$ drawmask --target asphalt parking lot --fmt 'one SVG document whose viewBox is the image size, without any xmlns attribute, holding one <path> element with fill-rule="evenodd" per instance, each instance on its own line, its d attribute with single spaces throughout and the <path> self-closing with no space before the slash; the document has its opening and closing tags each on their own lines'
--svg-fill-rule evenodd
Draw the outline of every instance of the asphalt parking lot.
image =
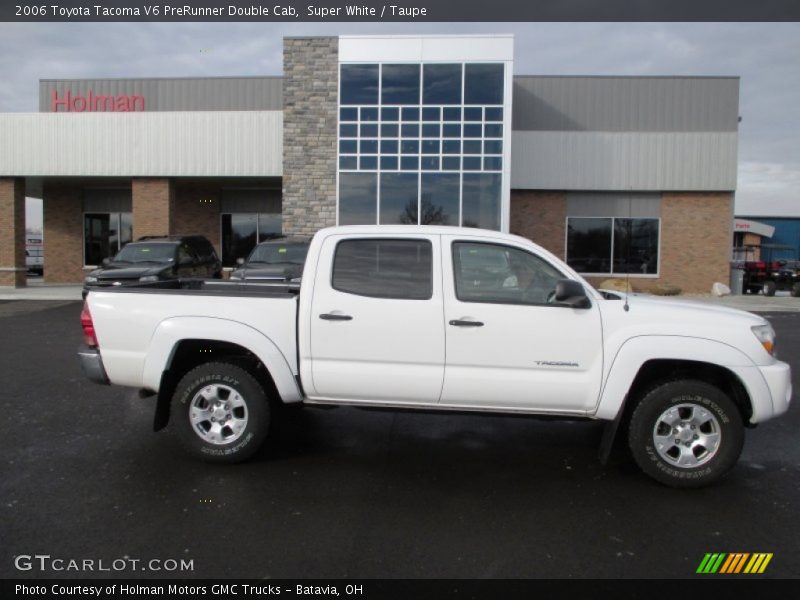
<svg viewBox="0 0 800 600">
<path fill-rule="evenodd" d="M 668 489 L 644 477 L 623 457 L 602 468 L 595 457 L 602 426 L 592 422 L 545 422 L 521 418 L 306 409 L 286 421 L 273 441 L 249 463 L 233 466 L 206 465 L 186 458 L 168 432 L 151 433 L 153 399 L 140 400 L 133 390 L 95 385 L 83 379 L 74 354 L 80 339 L 79 302 L 0 302 L 0 375 L 3 381 L 0 496 L 1 577 L 87 577 L 93 573 L 17 571 L 14 556 L 44 554 L 67 559 L 191 559 L 195 570 L 176 574 L 185 577 L 300 578 L 444 577 L 515 578 L 540 577 L 692 577 L 705 552 L 774 552 L 765 577 L 796 577 L 800 572 L 800 408 L 795 401 L 788 415 L 749 431 L 742 460 L 728 478 L 713 488 L 684 491 Z M 777 331 L 779 354 L 793 365 L 796 390 L 800 371 L 800 313 L 767 314 Z M 158 572 L 122 572 L 120 576 L 160 576 Z"/>
</svg>

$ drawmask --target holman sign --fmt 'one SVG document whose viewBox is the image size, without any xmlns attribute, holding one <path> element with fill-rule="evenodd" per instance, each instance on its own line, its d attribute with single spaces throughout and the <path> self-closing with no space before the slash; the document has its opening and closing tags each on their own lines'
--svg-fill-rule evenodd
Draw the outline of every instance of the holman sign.
<svg viewBox="0 0 800 600">
<path fill-rule="evenodd" d="M 67 90 L 60 97 L 57 91 L 53 91 L 51 95 L 51 112 L 145 112 L 145 97 L 140 95 L 128 95 L 124 94 L 114 95 L 104 95 L 96 94 L 90 89 L 83 95 L 73 95 L 71 91 Z"/>
</svg>

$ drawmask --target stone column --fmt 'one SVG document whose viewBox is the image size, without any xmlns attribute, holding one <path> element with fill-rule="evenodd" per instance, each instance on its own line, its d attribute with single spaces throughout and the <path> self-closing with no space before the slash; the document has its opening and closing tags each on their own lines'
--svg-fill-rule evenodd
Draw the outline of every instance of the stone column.
<svg viewBox="0 0 800 600">
<path fill-rule="evenodd" d="M 23 178 L 0 178 L 0 285 L 7 286 L 22 287 L 26 286 L 25 233 L 25 184 Z"/>
<path fill-rule="evenodd" d="M 282 199 L 283 233 L 287 235 L 312 236 L 318 229 L 336 224 L 336 173 L 338 110 L 338 38 L 334 37 L 284 38 L 283 117 L 283 195 Z"/>
<path fill-rule="evenodd" d="M 138 239 L 143 236 L 161 236 L 173 233 L 175 196 L 173 182 L 168 178 L 133 178 L 132 183 L 132 200 L 133 240 Z"/>
</svg>

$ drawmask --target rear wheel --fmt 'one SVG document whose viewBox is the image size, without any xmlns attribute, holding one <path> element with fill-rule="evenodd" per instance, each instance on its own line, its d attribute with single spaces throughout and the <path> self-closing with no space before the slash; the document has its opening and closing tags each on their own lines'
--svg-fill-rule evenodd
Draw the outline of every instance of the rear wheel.
<svg viewBox="0 0 800 600">
<path fill-rule="evenodd" d="M 800 297 L 800 282 L 797 282 L 792 285 L 791 292 L 791 296 L 794 297 Z"/>
<path fill-rule="evenodd" d="M 725 475 L 736 463 L 743 449 L 744 429 L 740 413 L 731 399 L 716 387 L 699 380 L 678 380 L 661 384 L 651 389 L 634 409 L 629 425 L 629 445 L 635 460 L 644 473 L 662 483 L 674 487 L 699 487 L 710 484 Z"/>
<path fill-rule="evenodd" d="M 765 296 L 774 296 L 776 292 L 777 287 L 775 281 L 765 281 L 762 286 L 762 291 Z"/>
<path fill-rule="evenodd" d="M 179 382 L 172 400 L 172 421 L 177 434 L 185 448 L 196 457 L 213 462 L 233 463 L 247 459 L 257 451 L 267 437 L 270 419 L 270 408 L 267 396 L 263 388 L 253 376 L 240 366 L 223 362 L 214 362 L 201 365 L 188 372 Z"/>
</svg>

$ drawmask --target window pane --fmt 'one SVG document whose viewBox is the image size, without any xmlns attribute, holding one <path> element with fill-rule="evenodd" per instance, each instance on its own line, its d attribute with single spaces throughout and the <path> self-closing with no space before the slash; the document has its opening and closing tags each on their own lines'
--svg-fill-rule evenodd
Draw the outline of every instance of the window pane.
<svg viewBox="0 0 800 600">
<path fill-rule="evenodd" d="M 477 124 L 465 124 L 464 127 L 464 137 L 469 138 L 480 138 L 482 134 L 482 126 Z"/>
<path fill-rule="evenodd" d="M 377 187 L 377 175 L 373 173 L 339 173 L 339 225 L 366 224 L 376 224 Z"/>
<path fill-rule="evenodd" d="M 430 242 L 423 240 L 344 240 L 337 245 L 334 261 L 332 283 L 333 288 L 346 293 L 351 293 L 370 297 L 421 300 L 432 298 L 432 248 Z"/>
<path fill-rule="evenodd" d="M 120 233 L 119 238 L 120 248 L 121 248 L 132 240 L 132 213 L 119 213 L 120 221 Z"/>
<path fill-rule="evenodd" d="M 503 109 L 499 107 L 487 107 L 485 110 L 485 121 L 503 121 Z"/>
<path fill-rule="evenodd" d="M 100 265 L 103 259 L 112 257 L 117 251 L 116 247 L 112 248 L 110 241 L 111 219 L 111 215 L 107 214 L 86 214 L 84 217 L 84 259 L 86 265 Z"/>
<path fill-rule="evenodd" d="M 461 138 L 461 124 L 445 124 L 443 127 L 443 137 L 448 138 Z"/>
<path fill-rule="evenodd" d="M 502 170 L 502 157 L 484 157 L 484 170 L 495 171 Z"/>
<path fill-rule="evenodd" d="M 360 126 L 361 136 L 364 137 L 378 137 L 378 124 L 363 124 Z"/>
<path fill-rule="evenodd" d="M 427 225 L 452 225 L 457 226 L 459 222 L 459 204 L 460 178 L 459 174 L 442 174 L 424 173 L 422 177 L 421 202 L 421 213 L 420 224 Z"/>
<path fill-rule="evenodd" d="M 358 126 L 354 124 L 341 124 L 340 127 L 340 137 L 357 137 L 358 133 Z"/>
<path fill-rule="evenodd" d="M 378 144 L 377 140 L 360 140 L 360 152 L 363 154 L 376 154 L 378 151 Z"/>
<path fill-rule="evenodd" d="M 422 154 L 439 154 L 440 150 L 440 144 L 439 140 L 423 140 L 422 147 Z"/>
<path fill-rule="evenodd" d="M 384 137 L 398 137 L 399 131 L 399 126 L 396 124 L 381 124 L 381 135 Z"/>
<path fill-rule="evenodd" d="M 436 138 L 440 137 L 440 124 L 426 124 L 428 123 L 422 125 L 422 133 L 423 137 L 436 137 Z"/>
<path fill-rule="evenodd" d="M 414 156 L 408 156 L 410 157 L 402 156 L 401 159 L 401 170 L 418 170 L 419 166 L 419 161 L 418 157 Z"/>
<path fill-rule="evenodd" d="M 442 170 L 459 170 L 461 166 L 461 161 L 460 157 L 456 156 L 444 156 L 442 159 Z"/>
<path fill-rule="evenodd" d="M 567 245 L 567 263 L 578 272 L 589 273 L 611 273 L 611 254 L 612 218 L 568 218 Z"/>
<path fill-rule="evenodd" d="M 279 213 L 270 214 L 264 213 L 258 214 L 258 236 L 259 242 L 281 235 L 282 231 L 282 215 Z"/>
<path fill-rule="evenodd" d="M 446 140 L 442 142 L 442 152 L 445 154 L 461 154 L 461 142 L 458 140 Z"/>
<path fill-rule="evenodd" d="M 357 140 L 340 140 L 339 146 L 339 150 L 341 154 L 356 153 L 357 151 Z"/>
<path fill-rule="evenodd" d="M 423 68 L 423 104 L 461 104 L 462 72 L 462 66 L 458 64 L 426 64 Z"/>
<path fill-rule="evenodd" d="M 464 121 L 483 121 L 482 109 L 478 107 L 469 107 L 464 109 Z"/>
<path fill-rule="evenodd" d="M 412 108 L 405 108 L 405 106 L 402 110 L 402 119 L 405 121 L 419 121 L 420 112 L 419 108 L 414 107 Z"/>
<path fill-rule="evenodd" d="M 419 104 L 420 76 L 420 66 L 416 64 L 411 65 L 383 65 L 382 70 L 382 103 L 387 104 Z"/>
<path fill-rule="evenodd" d="M 464 170 L 475 171 L 481 170 L 481 157 L 475 157 L 465 156 L 463 159 Z"/>
<path fill-rule="evenodd" d="M 344 105 L 349 104 L 378 104 L 378 65 L 341 65 L 340 88 L 340 104 Z"/>
<path fill-rule="evenodd" d="M 503 134 L 503 128 L 502 124 L 486 124 L 484 127 L 484 137 L 495 137 L 500 138 Z"/>
<path fill-rule="evenodd" d="M 614 222 L 614 260 L 613 273 L 650 274 L 656 274 L 658 268 L 659 234 L 658 219 L 637 219 L 617 218 Z"/>
<path fill-rule="evenodd" d="M 380 160 L 380 164 L 381 170 L 397 170 L 398 166 L 398 158 L 395 156 L 381 156 Z"/>
<path fill-rule="evenodd" d="M 461 107 L 444 107 L 443 110 L 443 120 L 448 121 L 461 121 Z"/>
<path fill-rule="evenodd" d="M 498 140 L 486 140 L 484 143 L 484 153 L 489 154 L 502 154 L 503 150 L 502 145 L 502 141 Z"/>
<path fill-rule="evenodd" d="M 440 121 L 440 108 L 429 108 L 427 107 L 423 109 L 422 115 L 423 121 Z"/>
<path fill-rule="evenodd" d="M 453 258 L 456 294 L 459 300 L 466 302 L 497 303 L 502 304 L 545 304 L 552 300 L 557 282 L 565 277 L 557 269 L 539 257 L 520 249 L 501 245 L 478 243 L 456 242 L 453 246 Z"/>
<path fill-rule="evenodd" d="M 403 140 L 401 143 L 401 152 L 404 154 L 419 154 L 419 140 Z"/>
<path fill-rule="evenodd" d="M 378 108 L 361 108 L 361 121 L 366 121 L 373 122 L 378 120 Z"/>
<path fill-rule="evenodd" d="M 481 142 L 476 140 L 465 140 L 463 143 L 463 154 L 481 154 Z"/>
<path fill-rule="evenodd" d="M 421 166 L 422 170 L 439 170 L 440 161 L 439 157 L 422 157 L 421 162 Z"/>
<path fill-rule="evenodd" d="M 359 160 L 361 169 L 369 170 L 373 170 L 377 169 L 377 156 L 362 156 Z"/>
<path fill-rule="evenodd" d="M 418 204 L 418 175 L 409 173 L 382 173 L 380 185 L 380 224 L 417 224 Z"/>
<path fill-rule="evenodd" d="M 340 121 L 358 121 L 358 108 L 340 108 Z"/>
<path fill-rule="evenodd" d="M 420 129 L 418 124 L 403 124 L 401 130 L 403 137 L 418 137 Z"/>
<path fill-rule="evenodd" d="M 465 69 L 464 94 L 464 104 L 502 104 L 504 93 L 504 64 L 466 64 Z"/>
<path fill-rule="evenodd" d="M 381 109 L 381 121 L 399 121 L 399 109 L 395 107 L 385 107 Z"/>
<path fill-rule="evenodd" d="M 380 144 L 381 153 L 397 154 L 398 150 L 398 140 L 382 140 Z"/>
<path fill-rule="evenodd" d="M 500 203 L 502 174 L 463 174 L 462 225 L 466 227 L 476 227 L 496 230 L 500 230 Z"/>
<path fill-rule="evenodd" d="M 222 261 L 224 266 L 235 266 L 237 258 L 246 258 L 255 246 L 257 242 L 256 236 L 257 228 L 257 214 L 222 214 Z"/>
<path fill-rule="evenodd" d="M 357 169 L 357 156 L 341 156 L 339 160 L 339 169 L 353 170 Z"/>
</svg>

